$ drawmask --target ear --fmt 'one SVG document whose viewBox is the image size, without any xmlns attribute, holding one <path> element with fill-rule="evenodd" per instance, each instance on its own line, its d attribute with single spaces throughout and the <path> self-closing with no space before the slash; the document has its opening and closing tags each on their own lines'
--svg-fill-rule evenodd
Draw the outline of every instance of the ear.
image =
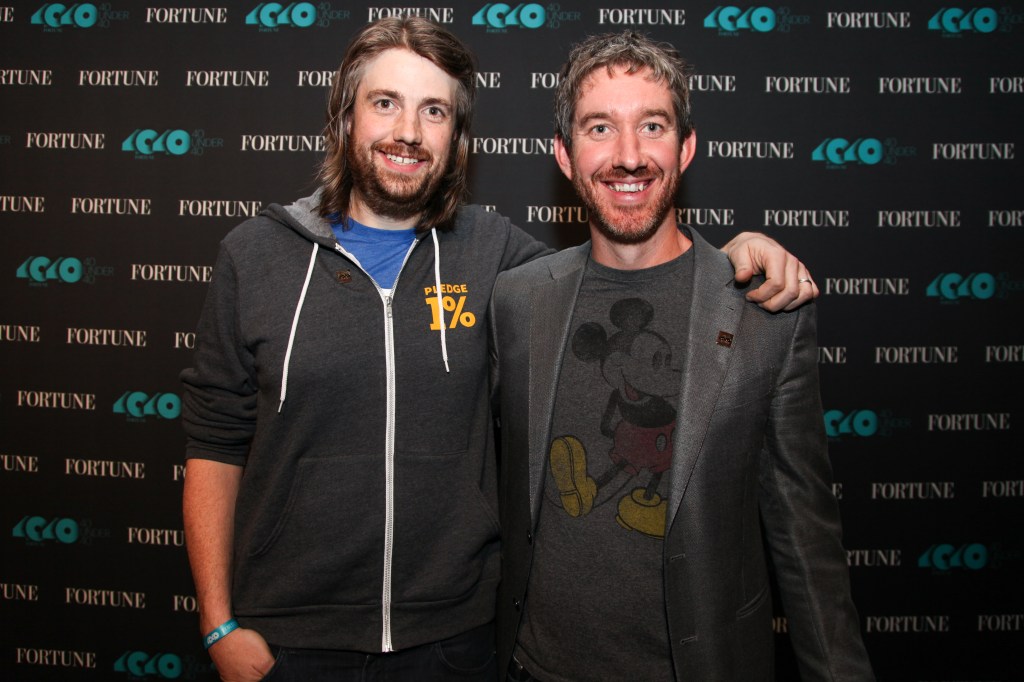
<svg viewBox="0 0 1024 682">
<path fill-rule="evenodd" d="M 561 137 L 556 134 L 554 138 L 554 149 L 556 162 L 563 173 L 570 181 L 573 179 L 571 156 Z"/>
<path fill-rule="evenodd" d="M 687 139 L 683 141 L 680 152 L 679 167 L 680 175 L 684 172 L 695 156 L 697 147 L 696 134 L 694 130 Z"/>
</svg>

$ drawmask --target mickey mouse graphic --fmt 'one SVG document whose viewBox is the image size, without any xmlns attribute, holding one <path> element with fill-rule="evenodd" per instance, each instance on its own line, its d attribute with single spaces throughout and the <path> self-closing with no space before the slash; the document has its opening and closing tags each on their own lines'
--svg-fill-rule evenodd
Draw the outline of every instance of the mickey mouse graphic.
<svg viewBox="0 0 1024 682">
<path fill-rule="evenodd" d="M 654 316 L 653 306 L 643 298 L 627 298 L 611 305 L 609 319 L 618 330 L 609 338 L 601 324 L 590 322 L 579 325 L 572 338 L 572 353 L 583 362 L 599 363 L 603 378 L 612 389 L 600 423 L 601 433 L 613 441 L 609 454 L 612 464 L 596 480 L 588 474 L 586 449 L 579 439 L 571 435 L 554 438 L 549 451 L 550 468 L 564 509 L 570 516 L 579 517 L 590 513 L 599 491 L 625 472 L 628 476 L 627 482 L 638 478 L 643 471 L 651 472 L 646 486 L 634 488 L 619 500 L 616 520 L 623 527 L 655 538 L 665 538 L 667 501 L 657 492 L 663 473 L 671 468 L 676 414 L 674 403 L 668 400 L 680 392 L 681 371 L 672 365 L 672 349 L 663 337 L 647 328 Z"/>
</svg>

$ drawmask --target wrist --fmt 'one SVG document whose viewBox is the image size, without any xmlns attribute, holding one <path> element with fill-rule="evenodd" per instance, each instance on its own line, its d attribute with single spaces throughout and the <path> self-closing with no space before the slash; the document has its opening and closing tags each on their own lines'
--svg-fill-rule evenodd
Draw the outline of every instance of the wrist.
<svg viewBox="0 0 1024 682">
<path fill-rule="evenodd" d="M 220 625 L 234 618 L 230 605 L 219 605 L 214 608 L 200 608 L 198 623 L 200 634 L 204 635 Z"/>
<path fill-rule="evenodd" d="M 204 635 L 203 640 L 205 649 L 209 649 L 215 644 L 235 630 L 239 628 L 238 622 L 232 617 L 227 620 L 218 626 L 212 629 Z"/>
</svg>

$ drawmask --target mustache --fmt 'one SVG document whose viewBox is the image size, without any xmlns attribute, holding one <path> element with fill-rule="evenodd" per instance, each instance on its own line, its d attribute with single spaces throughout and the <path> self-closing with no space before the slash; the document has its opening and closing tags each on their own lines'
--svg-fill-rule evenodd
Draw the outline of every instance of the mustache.
<svg viewBox="0 0 1024 682">
<path fill-rule="evenodd" d="M 432 160 L 432 155 L 426 150 L 420 147 L 416 147 L 399 143 L 386 143 L 380 142 L 372 146 L 373 150 L 382 153 L 416 159 L 418 161 L 428 161 Z"/>
<path fill-rule="evenodd" d="M 662 177 L 664 174 L 656 169 L 652 171 L 645 165 L 630 171 L 617 167 L 612 168 L 602 172 L 596 176 L 596 180 L 600 182 L 610 182 L 644 179 L 657 179 Z"/>
</svg>

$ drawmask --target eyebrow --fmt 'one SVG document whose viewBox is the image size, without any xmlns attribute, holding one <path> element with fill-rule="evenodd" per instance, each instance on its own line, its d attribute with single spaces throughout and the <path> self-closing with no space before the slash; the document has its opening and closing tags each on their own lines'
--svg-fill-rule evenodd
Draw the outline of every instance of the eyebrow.
<svg viewBox="0 0 1024 682">
<path fill-rule="evenodd" d="M 405 97 L 397 91 L 385 89 L 370 90 L 366 94 L 366 100 L 371 101 L 380 97 L 384 97 L 395 100 L 400 103 L 405 103 Z M 418 104 L 422 106 L 442 105 L 450 109 L 452 108 L 452 104 L 448 99 L 441 97 L 427 97 Z"/>
<path fill-rule="evenodd" d="M 595 120 L 608 120 L 612 118 L 611 114 L 601 111 L 590 113 L 582 117 L 577 123 L 577 127 L 581 129 L 587 124 Z M 641 118 L 661 117 L 669 121 L 673 120 L 672 115 L 667 110 L 658 108 L 647 109 L 642 112 Z"/>
</svg>

